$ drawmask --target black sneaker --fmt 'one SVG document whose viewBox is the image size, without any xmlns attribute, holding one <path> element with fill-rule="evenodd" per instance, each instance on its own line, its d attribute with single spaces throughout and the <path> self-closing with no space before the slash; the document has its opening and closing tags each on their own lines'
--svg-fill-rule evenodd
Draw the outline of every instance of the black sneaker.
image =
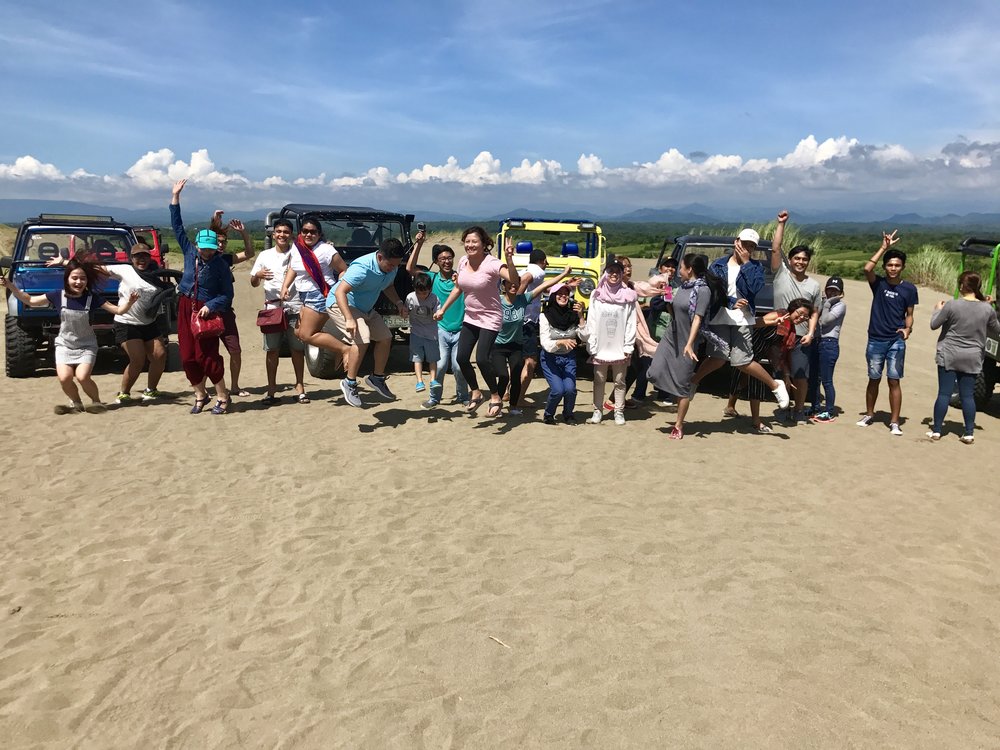
<svg viewBox="0 0 1000 750">
<path fill-rule="evenodd" d="M 395 396 L 389 389 L 386 384 L 386 379 L 384 375 L 378 375 L 372 374 L 365 378 L 365 383 L 371 388 L 376 391 L 379 395 L 388 400 L 395 400 Z"/>
<path fill-rule="evenodd" d="M 556 423 L 555 417 L 547 414 L 543 416 L 543 423 L 549 425 L 555 425 Z"/>
<path fill-rule="evenodd" d="M 577 419 L 573 413 L 563 415 L 563 421 L 568 424 L 577 424 Z"/>
</svg>

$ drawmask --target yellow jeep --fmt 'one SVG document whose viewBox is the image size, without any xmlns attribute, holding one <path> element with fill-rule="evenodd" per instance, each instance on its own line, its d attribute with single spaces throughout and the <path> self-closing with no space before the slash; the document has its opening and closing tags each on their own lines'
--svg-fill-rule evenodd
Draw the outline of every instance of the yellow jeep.
<svg viewBox="0 0 1000 750">
<path fill-rule="evenodd" d="M 531 252 L 535 249 L 542 250 L 548 258 L 547 276 L 557 276 L 569 265 L 571 269 L 571 276 L 583 278 L 575 293 L 576 300 L 582 302 L 585 309 L 607 261 L 606 241 L 601 228 L 592 220 L 541 220 L 521 218 L 508 218 L 500 223 L 500 231 L 496 239 L 498 253 L 502 259 L 503 249 L 508 238 L 512 240 L 515 248 L 514 257 L 519 273 L 523 273 L 528 264 Z"/>
</svg>

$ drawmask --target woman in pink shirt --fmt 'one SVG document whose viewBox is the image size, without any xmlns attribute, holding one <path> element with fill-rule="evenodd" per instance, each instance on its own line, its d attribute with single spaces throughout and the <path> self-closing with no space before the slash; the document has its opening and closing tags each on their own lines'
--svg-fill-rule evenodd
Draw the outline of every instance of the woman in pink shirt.
<svg viewBox="0 0 1000 750">
<path fill-rule="evenodd" d="M 461 294 L 465 294 L 465 315 L 458 342 L 457 358 L 459 366 L 471 389 L 471 400 L 467 410 L 472 414 L 484 400 L 470 359 L 475 346 L 477 364 L 490 394 L 489 417 L 500 416 L 502 408 L 501 394 L 498 393 L 497 374 L 491 363 L 492 350 L 503 323 L 503 312 L 500 299 L 499 280 L 503 278 L 516 288 L 519 284 L 519 277 L 512 258 L 513 245 L 510 239 L 504 249 L 506 265 L 490 255 L 494 242 L 483 227 L 473 226 L 463 232 L 462 238 L 466 255 L 459 263 L 455 286 L 448 298 L 433 317 L 439 321 L 450 306 Z"/>
</svg>

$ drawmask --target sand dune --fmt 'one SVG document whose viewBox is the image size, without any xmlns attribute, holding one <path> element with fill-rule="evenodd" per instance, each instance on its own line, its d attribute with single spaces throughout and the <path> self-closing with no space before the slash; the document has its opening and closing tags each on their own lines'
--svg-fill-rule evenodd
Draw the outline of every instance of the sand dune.
<svg viewBox="0 0 1000 750">
<path fill-rule="evenodd" d="M 5 381 L 6 417 L 0 423 L 5 458 L 0 490 L 0 733 L 5 747 L 303 747 L 778 747 L 967 748 L 1000 746 L 998 520 L 991 468 L 1000 442 L 999 401 L 980 420 L 974 447 L 958 443 L 959 414 L 949 414 L 951 434 L 935 445 L 922 438 L 936 390 L 929 316 L 936 294 L 923 289 L 904 382 L 904 437 L 892 438 L 884 424 L 857 429 L 853 416 L 863 408 L 865 331 L 870 295 L 862 283 L 847 284 L 849 310 L 836 384 L 845 414 L 836 424 L 778 428 L 775 436 L 751 436 L 748 419 L 721 420 L 722 399 L 705 393 L 694 401 L 686 440 L 667 441 L 669 415 L 656 409 L 630 411 L 627 426 L 545 426 L 539 421 L 545 381 L 535 381 L 523 419 L 469 418 L 452 406 L 425 412 L 405 370 L 389 379 L 399 400 L 358 410 L 343 405 L 336 382 L 309 382 L 313 404 L 259 408 L 264 361 L 253 321 L 258 299 L 239 275 L 237 306 L 244 338 L 244 383 L 256 393 L 224 418 L 187 414 L 190 399 L 182 373 L 164 376 L 177 401 L 116 409 L 105 415 L 53 416 L 59 395 L 54 376 Z M 97 378 L 106 399 L 114 397 L 118 375 L 112 371 Z M 580 381 L 579 413 L 589 410 L 590 382 Z"/>
</svg>

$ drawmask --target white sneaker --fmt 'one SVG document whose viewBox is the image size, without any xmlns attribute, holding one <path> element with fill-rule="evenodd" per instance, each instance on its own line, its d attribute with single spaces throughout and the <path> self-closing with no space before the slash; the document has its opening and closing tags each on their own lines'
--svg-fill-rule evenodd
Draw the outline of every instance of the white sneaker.
<svg viewBox="0 0 1000 750">
<path fill-rule="evenodd" d="M 789 394 L 788 394 L 787 389 L 783 381 L 777 381 L 777 387 L 772 391 L 776 398 L 779 408 L 783 409 L 788 407 L 790 402 Z"/>
<path fill-rule="evenodd" d="M 362 407 L 362 401 L 358 393 L 356 380 L 352 386 L 347 379 L 342 379 L 340 384 L 344 398 L 349 405 L 355 407 Z"/>
<path fill-rule="evenodd" d="M 601 410 L 595 409 L 591 417 L 586 421 L 590 424 L 599 424 L 602 420 L 602 414 Z"/>
<path fill-rule="evenodd" d="M 614 415 L 614 420 L 616 425 L 623 425 L 627 422 L 622 412 L 616 411 Z"/>
<path fill-rule="evenodd" d="M 898 423 L 890 423 L 889 427 L 890 429 L 890 433 L 894 436 L 901 436 L 903 433 Z"/>
<path fill-rule="evenodd" d="M 865 414 L 856 423 L 857 426 L 862 427 L 867 427 L 871 425 L 873 420 L 873 416 Z"/>
</svg>

